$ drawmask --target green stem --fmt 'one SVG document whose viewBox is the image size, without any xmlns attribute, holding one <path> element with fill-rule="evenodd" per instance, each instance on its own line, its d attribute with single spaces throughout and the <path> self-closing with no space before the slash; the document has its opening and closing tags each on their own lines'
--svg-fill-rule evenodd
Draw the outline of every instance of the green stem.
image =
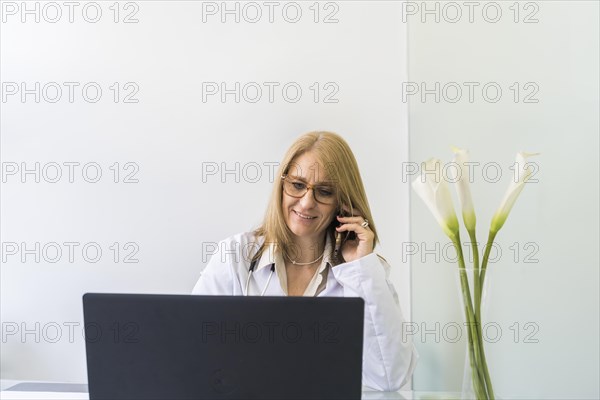
<svg viewBox="0 0 600 400">
<path fill-rule="evenodd" d="M 493 390 L 491 380 L 488 369 L 485 354 L 483 347 L 483 344 L 480 340 L 481 349 L 480 349 L 483 371 L 484 379 L 487 391 L 489 395 L 489 400 L 494 400 L 495 396 Z M 481 333 L 481 328 L 480 331 Z"/>
<path fill-rule="evenodd" d="M 490 395 L 490 399 L 494 399 L 493 391 L 488 369 L 483 343 L 482 327 L 483 323 L 481 317 L 482 283 L 480 280 L 480 269 L 478 244 L 476 238 L 475 230 L 473 229 L 468 231 L 471 243 L 473 259 L 473 272 L 474 292 L 475 324 L 478 330 L 479 337 L 480 351 L 483 370 L 486 388 Z"/>
<path fill-rule="evenodd" d="M 469 333 L 469 350 L 468 352 L 471 370 L 472 380 L 473 384 L 472 385 L 474 389 L 477 399 L 485 399 L 485 396 L 482 385 L 476 382 L 480 382 L 479 377 L 477 373 L 477 367 L 474 359 L 474 355 L 473 342 Z"/>
<path fill-rule="evenodd" d="M 476 324 L 478 324 L 474 313 L 468 280 L 466 272 L 464 258 L 458 231 L 455 236 L 451 238 L 455 246 L 458 255 L 459 271 L 463 300 L 468 328 L 469 352 L 474 353 L 474 359 L 471 365 L 473 369 L 473 386 L 478 399 L 488 399 L 487 391 L 485 387 L 485 380 L 483 372 L 481 368 L 482 362 L 480 351 L 482 347 L 480 343 L 481 339 L 480 331 Z"/>
<path fill-rule="evenodd" d="M 480 302 L 485 281 L 485 277 L 490 254 L 493 243 L 497 232 L 489 231 L 488 239 L 485 250 L 480 274 L 479 293 L 478 297 Z M 490 395 L 490 400 L 495 398 L 490 376 L 483 348 L 481 348 L 482 361 L 483 371 L 488 392 Z M 481 321 L 480 314 L 477 317 L 478 321 Z"/>
<path fill-rule="evenodd" d="M 474 229 L 468 231 L 471 243 L 473 258 L 473 271 L 474 293 L 474 300 L 475 314 L 477 321 L 481 321 L 480 315 L 481 301 L 480 276 L 479 255 L 478 246 Z"/>
<path fill-rule="evenodd" d="M 486 271 L 490 253 L 497 232 L 490 231 L 489 233 L 488 240 L 486 244 L 480 275 L 480 291 L 479 296 L 481 296 L 481 292 L 483 288 L 484 284 Z"/>
<path fill-rule="evenodd" d="M 474 293 L 475 321 L 479 336 L 480 352 L 486 387 L 491 399 L 494 399 L 493 391 L 491 388 L 491 380 L 489 376 L 485 354 L 484 347 L 482 329 L 483 322 L 481 316 L 482 284 L 480 280 L 480 269 L 478 244 L 476 238 L 475 230 L 473 229 L 468 231 L 471 243 L 473 258 L 473 271 Z"/>
</svg>

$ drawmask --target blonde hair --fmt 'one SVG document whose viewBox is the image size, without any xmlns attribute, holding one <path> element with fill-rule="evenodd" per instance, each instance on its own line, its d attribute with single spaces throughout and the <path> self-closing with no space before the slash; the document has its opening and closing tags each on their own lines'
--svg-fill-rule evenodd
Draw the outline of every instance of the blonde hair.
<svg viewBox="0 0 600 400">
<path fill-rule="evenodd" d="M 278 170 L 273 187 L 272 192 L 262 225 L 253 232 L 257 235 L 266 237 L 264 243 L 252 259 L 259 260 L 267 245 L 271 243 L 280 249 L 286 255 L 291 254 L 292 234 L 285 221 L 282 209 L 283 186 L 280 178 L 287 173 L 298 157 L 308 152 L 312 152 L 327 172 L 328 179 L 336 189 L 338 214 L 342 205 L 347 207 L 351 212 L 359 214 L 369 221 L 369 227 L 374 233 L 374 245 L 378 243 L 378 236 L 356 160 L 346 141 L 340 136 L 332 132 L 320 131 L 306 133 L 299 137 L 291 146 L 286 153 Z M 335 227 L 339 224 L 334 216 L 326 232 L 335 244 Z"/>
</svg>

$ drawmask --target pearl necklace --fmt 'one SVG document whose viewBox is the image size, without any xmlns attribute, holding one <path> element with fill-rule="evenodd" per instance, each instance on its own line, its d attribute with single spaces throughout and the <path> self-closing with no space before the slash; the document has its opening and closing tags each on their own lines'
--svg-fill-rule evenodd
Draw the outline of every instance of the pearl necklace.
<svg viewBox="0 0 600 400">
<path fill-rule="evenodd" d="M 286 256 L 292 263 L 292 264 L 301 266 L 306 265 L 314 264 L 316 262 L 322 258 L 324 254 L 324 250 L 323 252 L 318 258 L 311 262 L 307 262 L 303 263 L 297 262 L 294 260 L 293 260 L 286 255 Z"/>
</svg>

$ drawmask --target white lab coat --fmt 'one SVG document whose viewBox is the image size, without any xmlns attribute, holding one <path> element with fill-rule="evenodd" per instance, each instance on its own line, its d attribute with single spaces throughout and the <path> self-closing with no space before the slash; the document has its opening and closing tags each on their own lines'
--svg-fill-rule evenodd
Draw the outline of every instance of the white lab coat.
<svg viewBox="0 0 600 400">
<path fill-rule="evenodd" d="M 407 322 L 403 317 L 396 292 L 389 280 L 390 265 L 382 258 L 373 253 L 359 259 L 332 267 L 327 277 L 326 288 L 317 296 L 342 297 L 362 297 L 365 302 L 363 365 L 362 385 L 376 390 L 389 391 L 396 391 L 409 382 L 419 357 L 410 337 L 403 337 L 403 324 Z M 192 294 L 205 295 L 244 295 L 246 283 L 249 273 L 250 259 L 265 238 L 256 236 L 251 232 L 233 235 L 219 243 L 218 251 L 213 255 L 193 289 Z M 285 296 L 287 291 L 282 288 L 276 272 L 266 287 L 271 270 L 266 265 L 265 258 L 274 257 L 268 250 L 260 260 L 261 268 L 256 268 L 251 277 L 249 287 L 249 295 L 260 295 L 266 286 L 265 296 Z"/>
</svg>

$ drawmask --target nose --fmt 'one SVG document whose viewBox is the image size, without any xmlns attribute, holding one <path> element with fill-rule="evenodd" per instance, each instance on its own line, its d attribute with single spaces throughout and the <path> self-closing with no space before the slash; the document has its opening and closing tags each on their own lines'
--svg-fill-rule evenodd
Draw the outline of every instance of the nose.
<svg viewBox="0 0 600 400">
<path fill-rule="evenodd" d="M 304 196 L 299 199 L 299 203 L 303 206 L 301 207 L 308 209 L 314 207 L 317 203 L 314 194 L 313 188 L 311 188 L 307 190 L 307 191 L 304 195 Z"/>
</svg>

